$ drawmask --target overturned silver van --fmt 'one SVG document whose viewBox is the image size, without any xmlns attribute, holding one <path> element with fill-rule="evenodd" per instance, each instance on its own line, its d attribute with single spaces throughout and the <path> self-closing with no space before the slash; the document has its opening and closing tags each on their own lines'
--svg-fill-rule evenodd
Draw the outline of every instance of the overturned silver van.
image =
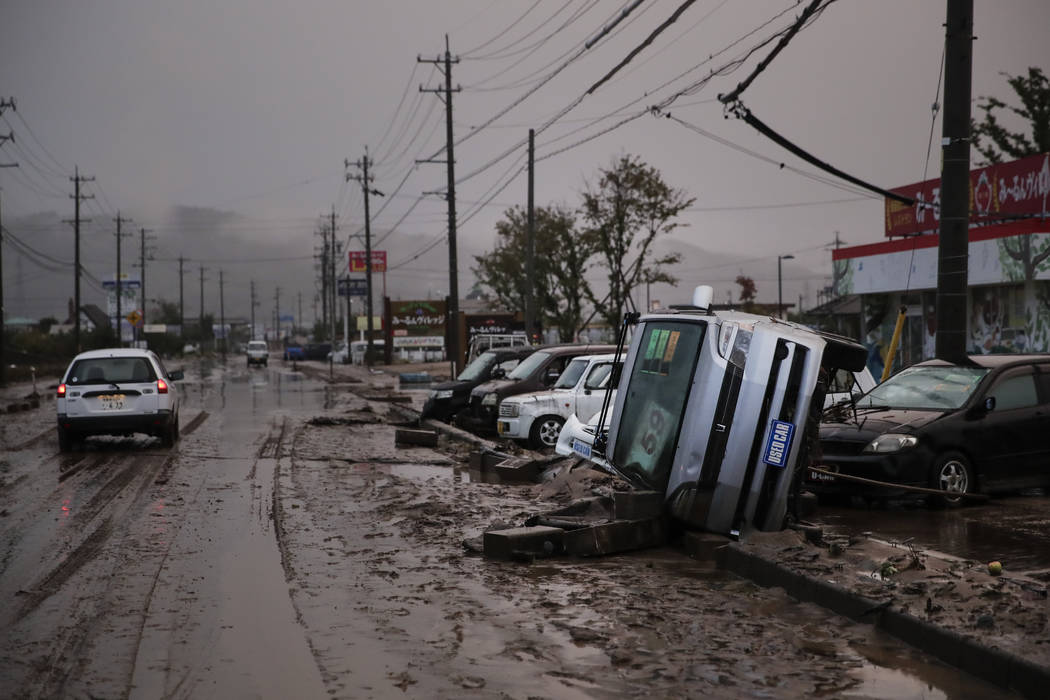
<svg viewBox="0 0 1050 700">
<path fill-rule="evenodd" d="M 609 403 L 584 431 L 593 436 L 592 458 L 642 488 L 664 492 L 669 515 L 691 527 L 738 537 L 749 529 L 778 530 L 783 527 L 791 493 L 817 442 L 817 431 L 829 378 L 838 370 L 860 371 L 865 364 L 866 350 L 854 341 L 772 318 L 738 312 L 710 312 L 711 287 L 697 287 L 692 304 L 641 316 L 627 314 L 621 334 L 621 349 L 628 333 L 632 333 L 614 403 Z"/>
</svg>

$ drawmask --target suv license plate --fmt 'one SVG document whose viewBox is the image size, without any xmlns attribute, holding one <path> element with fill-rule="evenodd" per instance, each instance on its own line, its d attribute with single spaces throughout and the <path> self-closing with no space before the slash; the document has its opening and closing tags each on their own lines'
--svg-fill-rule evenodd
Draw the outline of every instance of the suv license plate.
<svg viewBox="0 0 1050 700">
<path fill-rule="evenodd" d="M 588 459 L 592 456 L 592 450 L 591 446 L 579 440 L 574 438 L 572 448 L 574 452 Z"/>
<path fill-rule="evenodd" d="M 115 395 L 103 395 L 99 396 L 99 402 L 102 410 L 120 410 L 124 409 L 125 403 L 125 395 L 121 394 Z"/>
</svg>

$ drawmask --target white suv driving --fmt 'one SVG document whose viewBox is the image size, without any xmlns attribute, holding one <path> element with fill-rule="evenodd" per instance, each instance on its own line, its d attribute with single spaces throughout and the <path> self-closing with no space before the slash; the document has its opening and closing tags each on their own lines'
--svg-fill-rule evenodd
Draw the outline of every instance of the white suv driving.
<svg viewBox="0 0 1050 700">
<path fill-rule="evenodd" d="M 536 449 L 555 446 L 562 427 L 570 416 L 575 414 L 588 418 L 601 409 L 613 369 L 614 354 L 580 356 L 573 359 L 563 372 L 551 390 L 514 395 L 502 400 L 499 405 L 497 425 L 497 431 L 501 437 L 527 441 Z"/>
<path fill-rule="evenodd" d="M 121 348 L 87 351 L 76 356 L 67 369 L 58 387 L 56 397 L 58 442 L 61 451 L 68 451 L 74 443 L 92 434 L 126 435 L 142 433 L 159 437 L 165 447 L 172 447 L 179 437 L 179 394 L 174 382 L 183 379 L 183 370 L 168 372 L 158 356 L 149 350 Z"/>
</svg>

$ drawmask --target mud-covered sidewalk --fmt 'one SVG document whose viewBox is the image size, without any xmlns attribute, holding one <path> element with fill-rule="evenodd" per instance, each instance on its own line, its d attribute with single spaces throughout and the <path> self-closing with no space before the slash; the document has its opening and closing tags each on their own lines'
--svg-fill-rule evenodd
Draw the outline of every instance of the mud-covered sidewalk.
<svg viewBox="0 0 1050 700">
<path fill-rule="evenodd" d="M 541 557 L 530 564 L 485 559 L 462 546 L 488 529 L 520 525 L 529 516 L 592 494 L 608 495 L 622 483 L 570 461 L 546 484 L 496 484 L 469 468 L 470 445 L 444 432 L 435 448 L 395 445 L 395 432 L 425 399 L 425 391 L 400 391 L 396 372 L 441 371 L 434 365 L 368 369 L 335 367 L 329 411 L 298 427 L 279 479 L 275 516 L 297 612 L 309 630 L 330 630 L 311 641 L 317 659 L 337 695 L 379 697 L 395 686 L 416 697 L 569 697 L 825 695 L 920 697 L 932 686 L 950 697 L 1036 696 L 1048 668 L 1045 585 L 1008 576 L 992 577 L 982 565 L 882 543 L 868 536 L 812 529 L 757 536 L 738 544 L 703 536 L 676 538 L 666 547 L 602 558 Z M 327 380 L 328 367 L 303 366 L 306 375 Z M 958 672 L 960 667 L 991 680 L 990 684 Z M 916 648 L 954 664 L 947 667 Z"/>
</svg>

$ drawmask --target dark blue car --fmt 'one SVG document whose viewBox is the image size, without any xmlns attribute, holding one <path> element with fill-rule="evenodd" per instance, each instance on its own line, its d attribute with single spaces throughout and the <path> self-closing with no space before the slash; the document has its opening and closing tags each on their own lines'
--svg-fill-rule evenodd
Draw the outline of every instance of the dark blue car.
<svg viewBox="0 0 1050 700">
<path fill-rule="evenodd" d="M 283 359 L 287 361 L 294 360 L 306 360 L 306 354 L 304 348 L 300 345 L 296 343 L 289 343 L 284 350 Z"/>
</svg>

